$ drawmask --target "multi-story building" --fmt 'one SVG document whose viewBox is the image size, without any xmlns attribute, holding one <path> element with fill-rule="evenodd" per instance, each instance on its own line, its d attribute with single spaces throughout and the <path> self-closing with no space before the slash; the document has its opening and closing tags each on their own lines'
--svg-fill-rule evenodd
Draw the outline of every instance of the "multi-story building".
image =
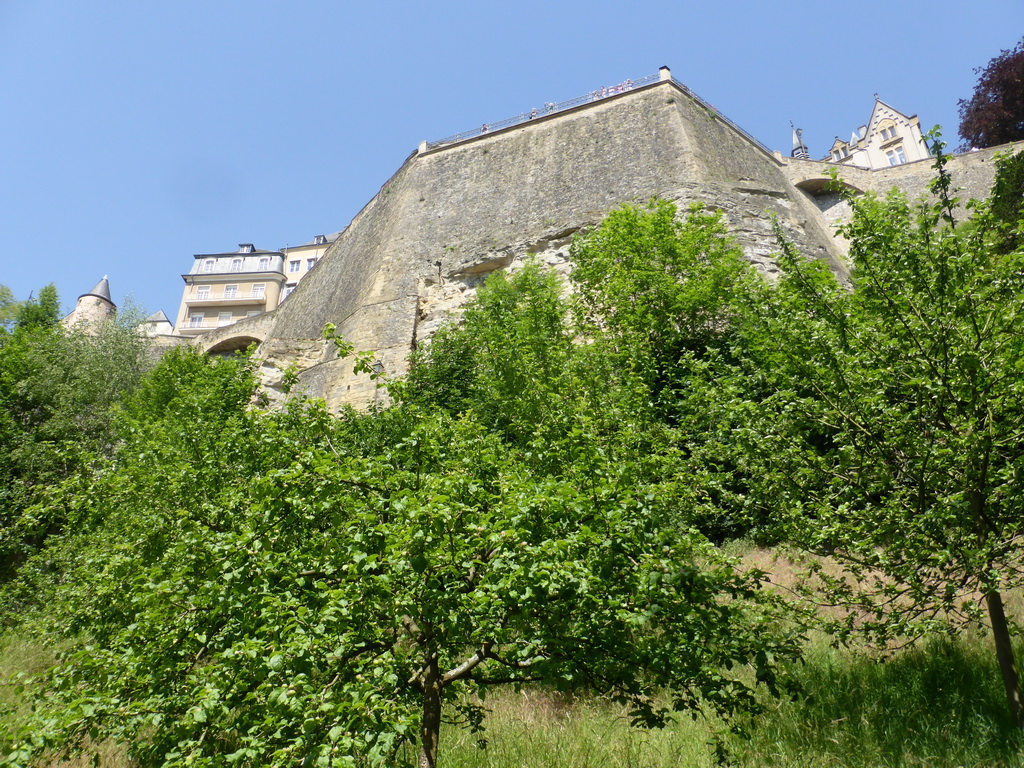
<svg viewBox="0 0 1024 768">
<path fill-rule="evenodd" d="M 319 235 L 308 243 L 275 251 L 256 249 L 252 243 L 240 243 L 238 251 L 225 253 L 195 254 L 191 272 L 182 275 L 185 285 L 174 331 L 175 335 L 194 337 L 212 329 L 232 324 L 241 319 L 274 310 L 314 266 L 339 233 L 329 236 Z"/>
<path fill-rule="evenodd" d="M 284 288 L 283 255 L 280 251 L 257 250 L 251 243 L 240 244 L 238 251 L 228 253 L 196 254 L 194 263 L 189 273 L 182 275 L 185 285 L 175 329 L 175 335 L 195 336 L 217 327 L 231 324 L 242 318 L 259 314 L 278 307 Z"/>
<path fill-rule="evenodd" d="M 873 170 L 929 158 L 929 151 L 922 137 L 918 117 L 905 115 L 884 102 L 875 93 L 875 102 L 869 121 L 853 132 L 848 142 L 836 137 L 829 154 L 824 160 Z"/>
</svg>

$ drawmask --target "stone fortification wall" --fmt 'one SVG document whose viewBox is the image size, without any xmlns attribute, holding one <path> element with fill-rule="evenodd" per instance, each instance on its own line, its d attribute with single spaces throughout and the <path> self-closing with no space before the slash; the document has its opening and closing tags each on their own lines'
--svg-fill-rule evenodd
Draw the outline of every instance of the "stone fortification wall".
<svg viewBox="0 0 1024 768">
<path fill-rule="evenodd" d="M 801 187 L 809 185 L 810 191 L 807 196 L 823 214 L 830 231 L 834 231 L 834 225 L 848 221 L 851 213 L 849 206 L 839 199 L 839 194 L 822 191 L 819 184 L 807 184 L 808 180 L 825 180 L 829 169 L 834 167 L 839 173 L 840 178 L 859 191 L 884 194 L 893 188 L 900 189 L 912 201 L 928 193 L 928 184 L 935 176 L 933 161 L 929 159 L 871 171 L 854 167 L 840 166 L 820 161 L 786 159 L 786 172 L 791 182 Z M 985 199 L 990 194 L 995 174 L 995 157 L 1000 153 L 1024 151 L 1024 141 L 998 147 L 965 153 L 951 157 L 947 166 L 952 178 L 955 194 L 964 202 L 970 199 Z"/>
<path fill-rule="evenodd" d="M 259 353 L 279 367 L 291 364 L 301 369 L 298 386 L 336 408 L 346 403 L 365 404 L 378 396 L 367 376 L 353 376 L 351 362 L 336 360 L 332 346 L 319 340 L 324 324 L 331 323 L 359 349 L 375 350 L 387 376 L 404 372 L 408 355 L 449 313 L 463 304 L 489 272 L 516 264 L 531 254 L 564 271 L 571 234 L 596 223 L 612 208 L 624 202 L 643 202 L 657 195 L 684 205 L 697 200 L 722 211 L 748 257 L 767 273 L 774 270 L 773 215 L 806 255 L 827 260 L 838 273 L 843 271 L 841 260 L 812 200 L 794 188 L 784 164 L 735 130 L 669 80 L 469 140 L 413 155 L 363 209 L 274 316 L 274 323 Z"/>
</svg>

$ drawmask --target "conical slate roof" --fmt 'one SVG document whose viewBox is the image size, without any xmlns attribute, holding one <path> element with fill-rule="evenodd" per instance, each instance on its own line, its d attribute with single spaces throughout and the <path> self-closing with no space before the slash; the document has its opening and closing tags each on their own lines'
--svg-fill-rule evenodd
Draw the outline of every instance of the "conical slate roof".
<svg viewBox="0 0 1024 768">
<path fill-rule="evenodd" d="M 102 279 L 89 291 L 79 297 L 92 295 L 103 299 L 113 305 L 114 303 L 111 297 L 108 278 L 105 274 Z"/>
</svg>

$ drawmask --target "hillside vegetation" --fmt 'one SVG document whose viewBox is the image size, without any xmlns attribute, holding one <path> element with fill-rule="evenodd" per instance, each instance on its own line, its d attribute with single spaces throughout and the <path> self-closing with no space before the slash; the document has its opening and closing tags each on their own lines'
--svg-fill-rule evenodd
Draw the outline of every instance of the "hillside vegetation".
<svg viewBox="0 0 1024 768">
<path fill-rule="evenodd" d="M 1016 765 L 1024 717 L 1013 640 L 1021 573 L 1024 259 L 1018 217 L 976 202 L 962 220 L 938 151 L 933 203 L 910 202 L 899 194 L 851 199 L 852 288 L 780 240 L 781 279 L 770 285 L 742 257 L 717 213 L 660 202 L 620 208 L 573 243 L 571 287 L 535 264 L 488 278 L 462 316 L 435 335 L 403 380 L 376 379 L 389 395 L 389 407 L 334 415 L 297 392 L 280 413 L 262 410 L 252 360 L 204 358 L 179 348 L 145 372 L 132 334 L 68 335 L 43 316 L 0 332 L 0 394 L 6 478 L 0 604 L 4 627 L 3 765 L 38 766 L 95 754 L 114 764 L 148 766 L 699 765 L 728 760 L 741 765 Z M 373 377 L 372 353 L 353 363 Z M 354 351 L 327 329 L 342 355 Z"/>
</svg>

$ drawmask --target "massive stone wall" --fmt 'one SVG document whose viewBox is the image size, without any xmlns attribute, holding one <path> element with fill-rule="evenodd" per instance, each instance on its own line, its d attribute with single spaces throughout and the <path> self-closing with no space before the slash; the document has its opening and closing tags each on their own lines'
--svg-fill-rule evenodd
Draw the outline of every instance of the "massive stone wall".
<svg viewBox="0 0 1024 768">
<path fill-rule="evenodd" d="M 748 258 L 767 274 L 775 271 L 773 219 L 806 256 L 825 260 L 838 274 L 844 274 L 841 244 L 837 245 L 813 195 L 796 188 L 801 176 L 821 172 L 810 168 L 799 169 L 757 146 L 672 81 L 664 81 L 466 141 L 413 154 L 356 217 L 290 297 L 258 328 L 265 340 L 260 348 L 271 389 L 279 377 L 272 372 L 291 366 L 299 371 L 299 388 L 337 408 L 345 404 L 364 405 L 380 396 L 367 375 L 354 376 L 351 361 L 336 359 L 333 346 L 320 339 L 324 325 L 331 322 L 356 348 L 375 352 L 387 377 L 405 372 L 408 356 L 450 313 L 465 303 L 488 272 L 516 265 L 531 254 L 564 272 L 572 233 L 596 224 L 610 209 L 625 202 L 643 202 L 657 195 L 684 205 L 698 201 L 722 212 Z"/>
</svg>

